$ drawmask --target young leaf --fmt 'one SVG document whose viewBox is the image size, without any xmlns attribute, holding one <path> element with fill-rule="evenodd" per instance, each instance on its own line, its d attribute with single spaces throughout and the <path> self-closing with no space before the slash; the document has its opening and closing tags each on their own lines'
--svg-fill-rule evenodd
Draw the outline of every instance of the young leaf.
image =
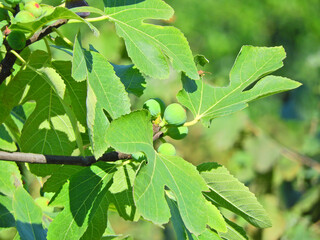
<svg viewBox="0 0 320 240">
<path fill-rule="evenodd" d="M 27 192 L 21 185 L 15 192 L 13 198 L 13 206 L 14 216 L 16 220 L 16 226 L 20 236 L 20 239 L 25 240 L 33 239 L 46 240 L 46 232 L 43 228 L 42 223 L 42 212 L 41 208 L 37 205 L 35 203 L 31 196 Z"/>
<path fill-rule="evenodd" d="M 248 188 L 231 175 L 226 168 L 221 165 L 211 162 L 213 163 L 206 163 L 202 164 L 197 167 L 201 175 L 207 183 L 211 191 L 204 194 L 208 199 L 219 206 L 223 207 L 239 215 L 253 225 L 257 227 L 264 228 L 271 226 L 271 222 L 266 212 L 256 199 L 253 193 L 250 192 Z"/>
<path fill-rule="evenodd" d="M 144 73 L 152 77 L 159 79 L 163 79 L 169 77 L 169 71 L 168 58 L 172 63 L 174 68 L 178 71 L 184 71 L 191 79 L 199 79 L 192 55 L 186 39 L 180 31 L 174 27 L 154 25 L 149 23 L 144 23 L 144 21 L 152 19 L 162 19 L 167 20 L 171 18 L 174 10 L 163 1 L 159 0 L 149 0 L 139 1 L 131 0 L 127 1 L 109 0 L 104 0 L 105 8 L 105 12 L 111 21 L 115 22 L 117 33 L 124 39 L 128 53 L 134 64 Z"/>
<path fill-rule="evenodd" d="M 54 220 L 51 224 L 48 231 L 48 239 L 79 239 L 86 231 L 91 221 L 95 218 L 95 214 L 100 212 L 100 204 L 103 204 L 103 200 L 110 185 L 114 173 L 117 165 L 101 162 L 88 168 L 86 168 L 72 176 L 69 181 L 64 187 L 65 191 L 60 191 L 60 201 L 65 202 L 65 208 Z M 101 236 L 103 234 L 102 230 Z"/>
<path fill-rule="evenodd" d="M 113 148 L 125 153 L 131 153 L 141 151 L 145 153 L 149 162 L 142 166 L 134 183 L 134 198 L 138 211 L 143 217 L 152 221 L 157 224 L 163 224 L 169 221 L 170 215 L 170 211 L 164 196 L 164 189 L 166 185 L 174 194 L 177 200 L 180 213 L 185 224 L 189 231 L 197 235 L 201 233 L 205 230 L 206 224 L 212 223 L 209 219 L 209 213 L 213 212 L 208 207 L 207 202 L 201 192 L 208 190 L 205 183 L 196 170 L 194 166 L 177 156 L 168 156 L 156 153 L 153 148 L 152 127 L 150 116 L 148 112 L 143 110 L 131 113 L 113 121 L 110 126 L 107 132 L 107 140 Z"/>
<path fill-rule="evenodd" d="M 230 73 L 230 84 L 226 87 L 214 87 L 204 83 L 203 81 L 193 81 L 185 77 L 183 79 L 184 89 L 179 92 L 177 96 L 178 101 L 189 109 L 193 114 L 196 120 L 201 120 L 204 125 L 209 126 L 212 119 L 233 113 L 247 107 L 248 103 L 253 100 L 273 94 L 285 91 L 299 87 L 301 84 L 290 79 L 276 76 L 264 76 L 278 69 L 283 66 L 282 60 L 285 58 L 285 50 L 281 47 L 275 47 L 271 48 L 261 47 L 243 46 L 238 56 Z M 248 89 L 255 83 L 257 83 L 250 89 Z"/>
</svg>

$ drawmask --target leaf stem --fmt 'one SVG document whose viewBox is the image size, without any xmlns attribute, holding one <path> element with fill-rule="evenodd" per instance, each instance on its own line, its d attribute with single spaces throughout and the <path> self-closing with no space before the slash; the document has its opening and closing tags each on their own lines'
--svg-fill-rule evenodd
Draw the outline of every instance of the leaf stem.
<svg viewBox="0 0 320 240">
<path fill-rule="evenodd" d="M 47 50 L 50 60 L 52 58 L 52 54 L 49 43 L 48 37 L 47 35 L 44 39 L 44 40 Z"/>
<path fill-rule="evenodd" d="M 187 127 L 192 126 L 198 123 L 200 119 L 201 118 L 195 118 L 194 120 L 184 123 L 183 126 Z"/>
<path fill-rule="evenodd" d="M 57 33 L 69 46 L 73 47 L 73 42 L 72 42 L 67 38 L 65 37 L 61 31 L 56 28 L 53 28 L 53 31 Z M 70 24 L 70 21 L 69 22 Z"/>
<path fill-rule="evenodd" d="M 109 19 L 109 16 L 105 15 L 102 16 L 93 18 L 86 18 L 85 20 L 88 22 L 96 22 L 105 20 Z M 78 23 L 82 22 L 82 21 L 74 19 L 70 20 L 69 19 L 69 23 Z"/>
<path fill-rule="evenodd" d="M 24 65 L 27 65 L 27 62 L 14 50 L 9 51 L 16 56 Z"/>
</svg>

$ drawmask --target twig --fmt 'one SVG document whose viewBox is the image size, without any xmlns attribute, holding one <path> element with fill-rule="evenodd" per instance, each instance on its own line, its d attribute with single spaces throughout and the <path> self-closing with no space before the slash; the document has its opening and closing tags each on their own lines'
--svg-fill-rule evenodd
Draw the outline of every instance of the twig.
<svg viewBox="0 0 320 240">
<path fill-rule="evenodd" d="M 0 160 L 19 162 L 31 163 L 44 164 L 61 164 L 70 165 L 89 166 L 98 161 L 114 162 L 118 160 L 131 159 L 131 155 L 117 152 L 110 152 L 105 154 L 100 158 L 97 161 L 94 156 L 89 156 L 85 157 L 79 156 L 69 156 L 49 155 L 29 153 L 13 152 L 12 153 L 0 151 Z"/>
<path fill-rule="evenodd" d="M 101 157 L 97 159 L 93 156 L 88 156 L 84 157 L 80 156 L 70 156 L 50 155 L 30 153 L 16 152 L 8 152 L 0 151 L 0 160 L 9 161 L 20 162 L 40 164 L 61 164 L 70 165 L 89 166 L 93 164 L 98 161 L 113 162 L 120 160 L 124 160 L 132 158 L 131 154 L 128 154 L 114 151 L 106 153 Z M 153 141 L 154 141 L 162 137 L 163 133 L 160 130 L 159 125 L 153 125 L 153 130 L 154 132 L 153 137 Z"/>
</svg>

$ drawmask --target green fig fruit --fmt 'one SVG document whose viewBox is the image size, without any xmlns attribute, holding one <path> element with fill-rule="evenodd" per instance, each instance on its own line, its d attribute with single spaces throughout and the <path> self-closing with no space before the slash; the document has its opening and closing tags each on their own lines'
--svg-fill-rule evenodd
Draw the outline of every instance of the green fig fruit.
<svg viewBox="0 0 320 240">
<path fill-rule="evenodd" d="M 157 150 L 159 154 L 160 153 L 161 154 L 173 156 L 176 155 L 176 150 L 175 148 L 172 144 L 168 143 L 165 143 L 161 144 Z"/>
<path fill-rule="evenodd" d="M 88 3 L 84 0 L 66 0 L 65 6 L 69 9 L 72 8 L 84 6 L 88 6 Z M 90 14 L 90 12 L 77 12 L 76 14 L 81 17 L 84 18 L 89 16 Z"/>
<path fill-rule="evenodd" d="M 24 33 L 20 31 L 16 30 L 13 30 L 7 37 L 7 41 L 10 47 L 15 50 L 21 50 L 25 47 L 26 43 L 26 38 Z"/>
<path fill-rule="evenodd" d="M 186 112 L 184 108 L 179 104 L 178 103 L 174 103 L 169 105 L 168 105 L 164 112 L 164 118 L 166 122 L 170 125 L 179 126 L 185 123 L 187 118 Z"/>
<path fill-rule="evenodd" d="M 148 100 L 144 103 L 143 108 L 148 110 L 151 114 L 154 117 L 158 117 L 158 116 L 163 114 L 165 108 L 165 104 L 164 103 L 161 99 L 157 98 L 153 98 Z"/>
<path fill-rule="evenodd" d="M 31 13 L 36 17 L 37 17 L 41 16 L 42 12 L 42 8 L 38 2 L 34 1 L 30 1 L 25 5 L 24 10 L 25 10 Z"/>
<path fill-rule="evenodd" d="M 167 136 L 171 137 L 171 138 L 176 140 L 180 140 L 186 137 L 188 133 L 188 127 L 184 126 L 181 126 L 177 127 L 169 127 L 166 133 Z"/>
<path fill-rule="evenodd" d="M 23 10 L 19 12 L 18 13 L 15 17 L 15 20 L 18 22 L 25 23 L 34 21 L 36 19 L 34 15 L 30 12 Z"/>
</svg>

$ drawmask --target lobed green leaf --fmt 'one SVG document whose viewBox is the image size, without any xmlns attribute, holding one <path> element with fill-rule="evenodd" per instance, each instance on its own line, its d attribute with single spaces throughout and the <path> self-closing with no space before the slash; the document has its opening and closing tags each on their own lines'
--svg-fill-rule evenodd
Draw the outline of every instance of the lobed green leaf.
<svg viewBox="0 0 320 240">
<path fill-rule="evenodd" d="M 184 71 L 190 78 L 199 79 L 199 78 L 187 40 L 179 30 L 173 27 L 154 25 L 150 23 L 146 23 L 147 20 L 156 19 L 161 19 L 168 20 L 173 14 L 173 9 L 163 1 L 159 0 L 146 0 L 142 1 L 132 0 L 127 1 L 123 0 L 104 0 L 105 8 L 105 12 L 109 20 L 115 22 L 117 33 L 124 39 L 128 54 L 137 68 L 147 75 L 159 79 L 163 79 L 169 77 L 169 67 L 168 62 L 172 62 L 173 67 L 178 71 Z"/>
<path fill-rule="evenodd" d="M 248 102 L 262 97 L 296 88 L 302 84 L 290 79 L 276 76 L 264 76 L 278 69 L 283 66 L 282 60 L 285 58 L 285 50 L 281 47 L 273 47 L 271 48 L 263 47 L 243 46 L 238 56 L 230 73 L 230 84 L 226 87 L 214 87 L 207 84 L 202 81 L 193 81 L 184 76 L 182 80 L 185 88 L 179 92 L 177 96 L 178 101 L 189 109 L 193 113 L 195 120 L 201 120 L 205 126 L 209 126 L 212 119 L 230 114 L 245 108 L 248 106 Z"/>
</svg>

